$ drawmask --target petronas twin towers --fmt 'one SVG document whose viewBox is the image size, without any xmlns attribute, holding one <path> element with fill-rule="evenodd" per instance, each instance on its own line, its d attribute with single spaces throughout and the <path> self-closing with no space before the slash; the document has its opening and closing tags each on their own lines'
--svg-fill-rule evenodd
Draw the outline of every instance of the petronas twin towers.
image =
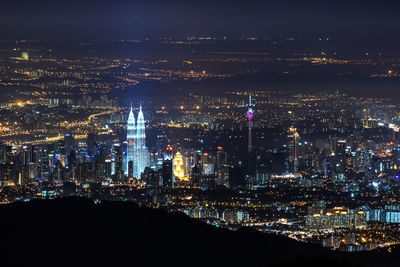
<svg viewBox="0 0 400 267">
<path fill-rule="evenodd" d="M 145 132 L 145 125 L 144 116 L 142 110 L 141 105 L 138 114 L 137 123 L 135 123 L 135 118 L 132 107 L 128 116 L 127 134 L 127 138 L 128 146 L 127 144 L 126 168 L 128 175 L 139 179 L 141 174 L 148 165 L 148 151 L 145 142 L 146 137 Z"/>
</svg>

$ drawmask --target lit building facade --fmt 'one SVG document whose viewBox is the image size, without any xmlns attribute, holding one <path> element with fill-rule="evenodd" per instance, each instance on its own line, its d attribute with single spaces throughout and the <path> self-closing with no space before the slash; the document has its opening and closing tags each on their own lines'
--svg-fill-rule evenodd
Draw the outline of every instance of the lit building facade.
<svg viewBox="0 0 400 267">
<path fill-rule="evenodd" d="M 289 149 L 289 159 L 291 166 L 291 172 L 296 173 L 297 173 L 298 169 L 298 143 L 299 135 L 296 128 L 290 127 L 289 130 L 289 136 L 288 134 L 289 141 L 288 145 Z"/>
<path fill-rule="evenodd" d="M 129 168 L 130 164 L 134 167 L 135 157 L 135 149 L 136 135 L 136 131 L 135 118 L 133 113 L 133 109 L 131 108 L 128 119 L 127 132 L 127 143 L 128 141 L 127 147 L 126 166 L 126 171 L 129 172 Z"/>
<path fill-rule="evenodd" d="M 140 105 L 136 127 L 136 135 L 135 150 L 133 168 L 134 169 L 133 173 L 135 178 L 140 178 L 141 173 L 143 172 L 146 167 L 148 167 L 148 150 L 146 146 L 145 124 L 144 117 L 142 110 L 142 108 Z"/>
<path fill-rule="evenodd" d="M 145 124 L 144 117 L 141 106 L 140 107 L 136 123 L 135 122 L 135 118 L 132 107 L 128 116 L 127 130 L 127 149 L 125 167 L 125 172 L 128 176 L 132 176 L 135 178 L 140 178 L 140 176 L 148 165 L 148 150 L 146 146 Z"/>
<path fill-rule="evenodd" d="M 173 161 L 173 170 L 174 176 L 180 179 L 181 180 L 188 180 L 188 177 L 185 175 L 183 158 L 181 153 L 178 151 L 175 155 Z"/>
</svg>

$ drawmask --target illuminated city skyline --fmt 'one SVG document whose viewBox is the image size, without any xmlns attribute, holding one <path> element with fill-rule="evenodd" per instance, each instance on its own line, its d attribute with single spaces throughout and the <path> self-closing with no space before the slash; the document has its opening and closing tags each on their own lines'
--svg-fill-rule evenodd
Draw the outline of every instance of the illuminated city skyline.
<svg viewBox="0 0 400 267">
<path fill-rule="evenodd" d="M 393 267 L 398 265 L 396 257 L 400 248 L 400 43 L 398 10 L 400 4 L 357 0 L 329 2 L 305 1 L 203 1 L 153 0 L 149 2 L 135 0 L 49 1 L 5 0 L 0 11 L 0 136 L 0 208 L 4 212 L 0 226 L 7 230 L 1 238 L 3 256 L 0 260 L 3 266 L 9 259 L 14 265 L 57 264 L 64 258 L 78 266 L 101 262 L 110 265 L 156 265 L 154 260 L 161 259 L 164 265 L 257 266 L 299 265 Z M 44 233 L 51 233 L 51 241 L 40 237 Z M 68 251 L 80 252 L 66 257 Z"/>
</svg>

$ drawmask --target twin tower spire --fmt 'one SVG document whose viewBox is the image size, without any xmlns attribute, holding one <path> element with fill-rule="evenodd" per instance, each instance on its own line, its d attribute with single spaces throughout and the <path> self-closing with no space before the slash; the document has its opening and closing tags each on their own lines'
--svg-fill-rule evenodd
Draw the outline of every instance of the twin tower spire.
<svg viewBox="0 0 400 267">
<path fill-rule="evenodd" d="M 145 142 L 146 137 L 145 132 L 145 123 L 141 105 L 140 106 L 136 124 L 135 121 L 135 117 L 132 106 L 131 107 L 128 119 L 127 130 L 127 140 L 128 144 L 127 146 L 126 169 L 129 177 L 141 178 L 140 177 L 141 174 L 148 165 L 148 151 Z"/>
</svg>

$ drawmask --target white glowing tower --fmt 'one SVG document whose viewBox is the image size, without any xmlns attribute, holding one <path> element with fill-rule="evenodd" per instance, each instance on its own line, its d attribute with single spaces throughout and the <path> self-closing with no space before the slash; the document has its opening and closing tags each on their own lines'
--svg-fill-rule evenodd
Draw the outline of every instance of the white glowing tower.
<svg viewBox="0 0 400 267">
<path fill-rule="evenodd" d="M 145 142 L 146 137 L 145 132 L 145 125 L 144 116 L 142 111 L 142 107 L 140 106 L 137 122 L 136 133 L 136 145 L 135 150 L 134 171 L 134 177 L 139 179 L 141 174 L 147 166 L 147 162 L 148 152 Z"/>
<path fill-rule="evenodd" d="M 127 148 L 126 167 L 127 173 L 129 169 L 129 162 L 131 161 L 133 162 L 133 166 L 135 165 L 135 161 L 136 133 L 135 117 L 134 116 L 132 106 L 131 108 L 128 119 L 127 132 L 127 140 L 128 144 Z"/>
</svg>

